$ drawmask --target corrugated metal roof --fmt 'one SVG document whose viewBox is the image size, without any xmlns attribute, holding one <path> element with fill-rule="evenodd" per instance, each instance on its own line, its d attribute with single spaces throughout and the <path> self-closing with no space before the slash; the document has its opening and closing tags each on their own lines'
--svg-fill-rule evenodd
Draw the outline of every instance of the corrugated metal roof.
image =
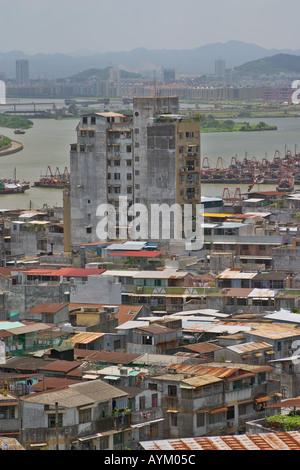
<svg viewBox="0 0 300 470">
<path fill-rule="evenodd" d="M 35 268 L 37 269 L 33 269 L 26 271 L 22 271 L 28 276 L 39 276 L 70 277 L 86 277 L 92 275 L 96 275 L 101 274 L 106 271 L 104 269 L 82 268 L 70 268 L 48 269 L 39 269 Z"/>
<path fill-rule="evenodd" d="M 207 375 L 203 374 L 205 375 L 201 375 L 194 377 L 186 378 L 182 380 L 183 388 L 185 384 L 196 388 L 200 387 L 219 382 L 222 382 L 222 379 L 218 377 L 211 375 Z"/>
<path fill-rule="evenodd" d="M 254 329 L 250 333 L 251 335 L 256 336 L 272 339 L 276 340 L 277 339 L 287 338 L 292 337 L 296 337 L 300 336 L 300 332 L 299 329 L 283 325 L 275 324 L 267 324 L 265 325 L 261 325 Z"/>
<path fill-rule="evenodd" d="M 175 451 L 186 450 L 236 450 L 300 450 L 300 431 L 292 431 L 290 432 L 281 432 L 254 434 L 248 434 L 229 436 L 196 437 L 192 438 L 183 438 L 147 441 L 141 441 L 139 444 L 146 450 L 156 451 L 157 450 L 170 450 Z"/>
<path fill-rule="evenodd" d="M 227 269 L 223 271 L 223 272 L 216 276 L 217 279 L 251 279 L 257 275 L 257 271 L 255 272 L 243 272 L 242 270 L 238 269 L 230 268 L 232 269 Z"/>
<path fill-rule="evenodd" d="M 149 321 L 137 320 L 135 321 L 128 321 L 120 325 L 115 328 L 117 330 L 124 330 L 137 328 L 149 326 Z"/>
<path fill-rule="evenodd" d="M 253 341 L 255 342 L 251 342 L 234 345 L 230 346 L 227 346 L 227 350 L 228 349 L 240 354 L 247 352 L 255 351 L 263 349 L 268 349 L 272 347 L 270 344 L 262 341 Z"/>
<path fill-rule="evenodd" d="M 255 298 L 272 298 L 276 296 L 277 290 L 263 289 L 254 288 L 248 295 L 248 297 Z"/>
<path fill-rule="evenodd" d="M 54 303 L 40 303 L 38 304 L 29 311 L 28 313 L 39 313 L 37 314 L 46 313 L 56 313 L 64 308 L 68 306 L 68 303 L 56 303 L 52 302 Z"/>
<path fill-rule="evenodd" d="M 70 408 L 87 405 L 96 402 L 101 402 L 108 399 L 128 396 L 128 394 L 112 386 L 101 380 L 95 380 L 74 384 L 62 389 L 45 392 L 37 393 L 19 398 L 25 402 L 55 406 L 56 401 L 59 407 Z"/>
<path fill-rule="evenodd" d="M 97 340 L 98 339 L 104 336 L 104 333 L 85 332 L 81 332 L 81 333 L 76 334 L 70 339 L 73 345 L 76 344 L 87 344 Z"/>
<path fill-rule="evenodd" d="M 133 257 L 152 258 L 157 257 L 165 253 L 162 251 L 153 251 L 141 250 L 139 251 L 126 251 L 121 253 L 119 252 L 114 252 L 109 254 L 109 256 L 115 257 L 116 256 L 124 257 L 123 256 Z"/>
</svg>

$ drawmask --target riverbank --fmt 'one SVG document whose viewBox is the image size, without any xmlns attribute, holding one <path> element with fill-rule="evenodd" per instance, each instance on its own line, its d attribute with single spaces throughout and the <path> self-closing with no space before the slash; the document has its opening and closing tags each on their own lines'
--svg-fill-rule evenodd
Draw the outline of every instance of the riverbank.
<svg viewBox="0 0 300 470">
<path fill-rule="evenodd" d="M 2 150 L 0 150 L 0 157 L 3 156 L 5 156 L 16 153 L 22 150 L 23 148 L 23 144 L 19 142 L 15 141 L 12 141 L 10 147 Z"/>
</svg>

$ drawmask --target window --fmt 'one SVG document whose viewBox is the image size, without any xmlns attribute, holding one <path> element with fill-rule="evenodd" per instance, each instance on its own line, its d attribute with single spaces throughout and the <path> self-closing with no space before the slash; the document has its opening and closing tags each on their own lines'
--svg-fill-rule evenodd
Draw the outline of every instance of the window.
<svg viewBox="0 0 300 470">
<path fill-rule="evenodd" d="M 139 148 L 139 142 L 135 142 L 135 148 Z"/>
<path fill-rule="evenodd" d="M 114 180 L 120 180 L 120 173 L 115 173 L 114 176 Z"/>
<path fill-rule="evenodd" d="M 48 428 L 55 428 L 56 424 L 55 418 L 56 414 L 54 413 L 48 415 Z M 58 427 L 62 427 L 63 425 L 63 417 L 62 413 L 58 413 Z"/>
<path fill-rule="evenodd" d="M 132 180 L 132 174 L 131 173 L 127 173 L 127 180 Z"/>
<path fill-rule="evenodd" d="M 140 171 L 139 170 L 135 170 L 135 175 L 138 175 L 136 176 L 140 175 Z"/>
<path fill-rule="evenodd" d="M 205 413 L 198 413 L 197 416 L 197 421 L 196 423 L 197 427 L 201 427 L 205 425 L 204 414 Z"/>
<path fill-rule="evenodd" d="M 109 404 L 108 402 L 104 402 L 99 405 L 99 418 L 104 418 L 108 416 L 109 416 Z"/>
<path fill-rule="evenodd" d="M 89 131 L 89 137 L 93 138 L 95 133 L 93 132 L 95 131 Z"/>
<path fill-rule="evenodd" d="M 242 380 L 237 380 L 233 382 L 233 390 L 236 390 L 242 388 Z"/>
<path fill-rule="evenodd" d="M 114 160 L 114 166 L 120 166 L 120 160 Z"/>
<path fill-rule="evenodd" d="M 177 386 L 173 385 L 169 385 L 168 388 L 168 396 L 175 397 L 177 396 Z"/>
<path fill-rule="evenodd" d="M 124 441 L 124 434 L 122 433 L 118 433 L 113 435 L 113 444 L 115 445 L 122 444 Z"/>
<path fill-rule="evenodd" d="M 97 117 L 93 116 L 91 118 L 91 124 L 96 124 L 96 118 Z"/>
<path fill-rule="evenodd" d="M 121 347 L 121 340 L 119 339 L 120 340 L 115 340 L 114 343 L 114 350 L 120 349 Z"/>
<path fill-rule="evenodd" d="M 81 424 L 91 422 L 91 408 L 83 410 L 79 410 L 79 423 Z"/>
<path fill-rule="evenodd" d="M 135 161 L 138 162 L 139 162 L 139 156 L 135 156 Z"/>
<path fill-rule="evenodd" d="M 135 184 L 135 189 L 140 189 L 140 184 Z"/>
<path fill-rule="evenodd" d="M 132 165 L 132 160 L 126 160 L 126 165 L 131 167 Z"/>
<path fill-rule="evenodd" d="M 100 450 L 104 450 L 109 448 L 109 436 L 104 436 L 106 437 L 101 437 L 100 440 Z"/>
<path fill-rule="evenodd" d="M 145 410 L 146 406 L 145 396 L 143 396 L 139 398 L 139 410 Z"/>
<path fill-rule="evenodd" d="M 15 417 L 15 407 L 11 406 L 2 406 L 4 407 L 0 407 L 0 418 L 1 420 L 10 419 L 14 419 Z"/>
<path fill-rule="evenodd" d="M 209 414 L 209 424 L 212 424 L 219 423 L 224 420 L 224 413 L 220 412 L 221 413 Z"/>
<path fill-rule="evenodd" d="M 85 115 L 82 120 L 83 124 L 87 124 L 88 120 L 87 122 L 87 118 Z"/>
<path fill-rule="evenodd" d="M 92 232 L 92 227 L 86 227 L 86 232 L 87 234 L 91 234 Z"/>
<path fill-rule="evenodd" d="M 127 189 L 127 194 L 132 194 L 132 186 L 128 186 Z"/>
<path fill-rule="evenodd" d="M 177 421 L 178 423 L 177 417 L 177 413 L 170 413 L 170 425 L 174 427 L 177 427 Z"/>
<path fill-rule="evenodd" d="M 152 390 L 157 390 L 157 384 L 155 383 L 149 383 L 148 386 L 149 389 Z"/>
<path fill-rule="evenodd" d="M 152 337 L 147 335 L 143 335 L 142 338 L 142 344 L 148 345 L 152 345 Z"/>
<path fill-rule="evenodd" d="M 129 153 L 133 150 L 132 149 L 131 145 L 127 145 L 126 148 L 126 152 Z"/>
</svg>

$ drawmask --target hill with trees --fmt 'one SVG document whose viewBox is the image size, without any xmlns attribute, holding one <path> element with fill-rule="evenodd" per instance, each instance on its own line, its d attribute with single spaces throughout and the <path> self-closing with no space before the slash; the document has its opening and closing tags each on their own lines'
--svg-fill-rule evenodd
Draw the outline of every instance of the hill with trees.
<svg viewBox="0 0 300 470">
<path fill-rule="evenodd" d="M 282 53 L 249 62 L 234 68 L 238 73 L 243 76 L 249 75 L 255 77 L 262 75 L 277 75 L 281 73 L 300 73 L 300 56 L 289 54 L 285 54 Z"/>
</svg>

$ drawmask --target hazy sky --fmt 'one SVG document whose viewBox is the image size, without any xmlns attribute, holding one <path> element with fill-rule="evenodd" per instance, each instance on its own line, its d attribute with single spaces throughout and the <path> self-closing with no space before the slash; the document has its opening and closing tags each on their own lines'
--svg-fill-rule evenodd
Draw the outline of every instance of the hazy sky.
<svg viewBox="0 0 300 470">
<path fill-rule="evenodd" d="M 138 47 L 144 47 L 148 49 L 190 49 L 207 44 L 237 40 L 253 43 L 266 48 L 289 49 L 299 49 L 300 45 L 300 0 L 132 0 L 0 0 L 0 52 L 8 52 L 14 50 L 21 50 L 27 54 L 44 53 L 70 53 L 84 50 L 94 52 L 129 51 Z"/>
</svg>

